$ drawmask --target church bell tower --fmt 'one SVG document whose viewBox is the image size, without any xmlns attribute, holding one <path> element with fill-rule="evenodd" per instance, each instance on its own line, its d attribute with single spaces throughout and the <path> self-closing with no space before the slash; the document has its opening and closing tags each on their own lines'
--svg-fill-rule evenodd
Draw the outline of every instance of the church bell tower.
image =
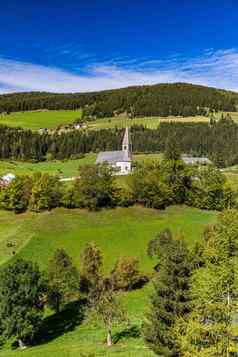
<svg viewBox="0 0 238 357">
<path fill-rule="evenodd" d="M 129 158 L 131 156 L 132 148 L 131 139 L 128 127 L 126 127 L 126 128 L 123 139 L 122 144 L 122 151 L 126 152 Z"/>
</svg>

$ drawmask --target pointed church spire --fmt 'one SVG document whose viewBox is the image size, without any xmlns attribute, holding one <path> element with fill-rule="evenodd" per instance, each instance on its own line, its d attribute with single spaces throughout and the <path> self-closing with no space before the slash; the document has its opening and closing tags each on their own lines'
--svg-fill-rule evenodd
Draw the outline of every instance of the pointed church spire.
<svg viewBox="0 0 238 357">
<path fill-rule="evenodd" d="M 129 131 L 128 127 L 126 127 L 122 143 L 122 151 L 124 151 L 127 157 L 130 158 L 131 158 L 132 147 L 130 134 Z"/>
<path fill-rule="evenodd" d="M 122 143 L 122 151 L 127 151 L 129 155 L 130 152 L 131 153 L 132 148 L 130 135 L 128 127 L 126 127 Z"/>
</svg>

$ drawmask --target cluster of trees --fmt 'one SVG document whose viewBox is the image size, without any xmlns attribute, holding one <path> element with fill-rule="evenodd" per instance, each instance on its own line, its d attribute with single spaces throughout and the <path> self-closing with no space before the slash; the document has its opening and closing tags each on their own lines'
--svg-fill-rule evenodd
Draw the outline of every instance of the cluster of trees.
<svg viewBox="0 0 238 357">
<path fill-rule="evenodd" d="M 68 133 L 56 134 L 52 135 L 46 134 L 41 134 L 28 130 L 24 130 L 17 128 L 8 128 L 10 127 L 0 125 L 0 138 L 1 142 L 0 153 L 0 159 L 9 159 L 29 161 L 40 161 L 56 159 L 62 160 L 64 159 L 77 158 L 79 154 L 109 150 L 116 150 L 121 148 L 121 142 L 123 135 L 123 130 L 105 130 L 84 132 L 75 130 Z"/>
<path fill-rule="evenodd" d="M 209 123 L 161 123 L 157 129 L 149 129 L 142 126 L 132 126 L 131 131 L 134 152 L 164 152 L 169 142 L 171 142 L 171 147 L 175 143 L 181 153 L 197 156 L 207 156 L 219 167 L 225 167 L 238 163 L 238 125 L 227 115 L 216 122 L 212 117 Z M 52 135 L 44 134 L 42 135 L 28 131 L 0 126 L 0 139 L 2 144 L 0 148 L 0 159 L 29 160 L 41 161 L 44 160 L 77 158 L 78 156 L 86 153 L 111 150 L 120 150 L 123 133 L 123 129 L 106 129 L 98 131 L 71 131 L 73 132 Z"/>
<path fill-rule="evenodd" d="M 72 185 L 64 185 L 57 176 L 51 176 L 47 174 L 36 173 L 32 177 L 26 176 L 17 176 L 9 185 L 0 187 L 0 208 L 20 213 L 28 209 L 35 211 L 49 210 L 56 207 L 77 208 L 87 208 L 91 210 L 96 210 L 101 208 L 121 206 L 126 207 L 135 204 L 139 204 L 149 207 L 161 209 L 173 204 L 180 204 L 184 203 L 199 208 L 211 210 L 221 210 L 231 207 L 236 207 L 236 201 L 237 193 L 227 184 L 225 176 L 219 170 L 212 166 L 201 168 L 195 168 L 187 166 L 180 159 L 166 159 L 160 164 L 148 164 L 138 165 L 128 179 L 128 187 L 118 187 L 111 167 L 106 164 L 84 166 L 79 173 L 79 178 L 74 181 Z"/>
<path fill-rule="evenodd" d="M 83 313 L 76 306 L 81 305 L 84 309 L 84 315 L 86 311 L 94 318 L 100 318 L 104 324 L 107 331 L 107 343 L 109 347 L 112 343 L 112 333 L 113 323 L 116 318 L 128 323 L 126 316 L 118 301 L 118 291 L 126 291 L 132 289 L 141 282 L 145 282 L 145 277 L 140 273 L 137 258 L 121 256 L 116 263 L 112 271 L 106 278 L 103 274 L 103 259 L 100 249 L 93 243 L 88 243 L 83 252 L 81 259 L 80 270 L 75 266 L 70 256 L 62 249 L 58 249 L 49 261 L 46 271 L 41 271 L 36 263 L 22 259 L 18 259 L 3 268 L 0 273 L 0 330 L 1 344 L 8 339 L 18 342 L 19 348 L 24 348 L 28 344 L 39 341 L 42 333 L 45 306 L 49 308 L 58 315 L 64 310 L 66 310 L 68 305 L 76 302 L 74 314 Z"/>
<path fill-rule="evenodd" d="M 167 141 L 170 140 L 174 140 L 182 153 L 190 154 L 196 156 L 207 156 L 219 167 L 225 167 L 230 166 L 238 162 L 237 148 L 238 130 L 238 125 L 233 121 L 229 115 L 224 116 L 222 115 L 220 120 L 216 121 L 211 116 L 210 123 L 164 123 L 160 125 L 159 130 L 160 150 L 163 151 Z"/>
<path fill-rule="evenodd" d="M 138 86 L 120 89 L 86 93 L 78 93 L 60 94 L 41 92 L 34 92 L 7 94 L 0 96 L 0 112 L 8 112 L 47 109 L 51 110 L 84 108 L 86 118 L 95 117 L 101 118 L 104 117 L 112 117 L 124 112 L 132 117 L 137 116 L 159 116 L 180 115 L 182 116 L 205 115 L 210 111 L 236 111 L 236 105 L 238 101 L 238 97 L 236 93 L 207 87 L 183 83 L 176 83 L 174 84 L 161 84 L 150 86 Z"/>
<path fill-rule="evenodd" d="M 237 303 L 237 287 L 238 225 L 238 212 L 234 210 L 227 210 L 219 216 L 218 223 L 206 229 L 202 240 L 190 251 L 181 237 L 172 238 L 171 233 L 167 231 L 163 232 L 149 244 L 149 251 L 159 263 L 156 267 L 158 271 L 153 280 L 154 284 L 154 291 L 151 301 L 150 311 L 146 317 L 143 332 L 146 343 L 157 354 L 165 357 L 174 356 L 193 357 L 218 356 L 233 356 L 237 352 L 236 333 L 234 327 Z"/>
</svg>

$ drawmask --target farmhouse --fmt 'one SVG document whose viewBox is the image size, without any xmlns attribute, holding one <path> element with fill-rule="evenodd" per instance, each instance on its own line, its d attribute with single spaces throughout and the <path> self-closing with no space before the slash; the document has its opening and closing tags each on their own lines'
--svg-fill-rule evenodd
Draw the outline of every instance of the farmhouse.
<svg viewBox="0 0 238 357">
<path fill-rule="evenodd" d="M 213 163 L 206 157 L 194 157 L 186 156 L 182 156 L 182 160 L 183 160 L 185 164 L 192 165 L 199 165 L 197 166 L 205 165 L 209 165 Z"/>
<path fill-rule="evenodd" d="M 122 143 L 122 150 L 120 151 L 114 151 L 100 152 L 97 157 L 96 164 L 100 164 L 104 162 L 106 162 L 116 169 L 116 174 L 119 175 L 126 175 L 130 173 L 132 169 L 132 147 L 130 135 L 129 130 L 130 129 L 126 128 Z"/>
<path fill-rule="evenodd" d="M 15 178 L 15 175 L 11 173 L 7 173 L 7 174 L 1 177 L 0 178 L 0 186 L 6 186 L 10 184 Z"/>
</svg>

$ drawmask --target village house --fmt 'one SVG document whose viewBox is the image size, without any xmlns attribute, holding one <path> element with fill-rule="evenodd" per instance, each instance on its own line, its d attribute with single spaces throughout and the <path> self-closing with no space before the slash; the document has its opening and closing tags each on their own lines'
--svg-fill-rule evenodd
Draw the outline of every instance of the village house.
<svg viewBox="0 0 238 357">
<path fill-rule="evenodd" d="M 11 173 L 8 173 L 4 175 L 5 176 L 0 177 L 0 186 L 6 186 L 10 184 L 15 178 L 15 175 Z"/>
<path fill-rule="evenodd" d="M 193 165 L 202 166 L 210 165 L 213 163 L 206 157 L 194 157 L 186 156 L 182 156 L 181 158 L 185 164 L 189 165 Z"/>
<path fill-rule="evenodd" d="M 118 151 L 112 151 L 100 152 L 97 157 L 96 164 L 101 164 L 105 162 L 112 166 L 111 167 L 115 169 L 117 175 L 125 175 L 129 174 L 132 170 L 132 147 L 130 135 L 129 130 L 130 129 L 126 128 L 123 139 L 122 144 L 122 150 Z"/>
</svg>

